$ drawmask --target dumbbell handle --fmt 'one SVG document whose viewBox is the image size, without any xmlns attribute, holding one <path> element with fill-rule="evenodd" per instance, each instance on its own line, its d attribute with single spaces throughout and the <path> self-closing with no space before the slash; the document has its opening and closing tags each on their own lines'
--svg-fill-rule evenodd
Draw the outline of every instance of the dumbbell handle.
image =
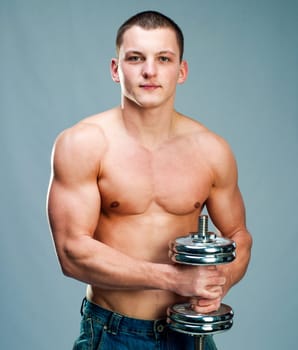
<svg viewBox="0 0 298 350">
<path fill-rule="evenodd" d="M 208 216 L 206 215 L 201 215 L 200 217 L 199 215 L 198 228 L 198 232 L 190 234 L 192 235 L 193 240 L 207 241 L 209 237 L 208 236 Z"/>
<path fill-rule="evenodd" d="M 195 336 L 195 345 L 194 350 L 204 350 L 204 344 L 205 336 L 201 335 L 199 336 Z"/>
</svg>

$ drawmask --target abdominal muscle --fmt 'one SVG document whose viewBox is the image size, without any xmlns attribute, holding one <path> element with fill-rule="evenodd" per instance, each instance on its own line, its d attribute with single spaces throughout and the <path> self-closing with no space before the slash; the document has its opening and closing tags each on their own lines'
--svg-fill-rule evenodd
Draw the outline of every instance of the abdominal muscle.
<svg viewBox="0 0 298 350">
<path fill-rule="evenodd" d="M 169 242 L 179 236 L 185 235 L 188 232 L 196 230 L 193 223 L 197 221 L 198 212 L 195 212 L 184 216 L 179 216 L 166 214 L 161 216 L 159 221 L 152 222 L 142 215 L 135 217 L 128 217 L 120 219 L 103 217 L 100 222 L 100 231 L 105 232 L 104 236 L 97 232 L 97 239 L 134 258 L 157 263 L 173 264 L 168 256 Z M 87 299 L 92 302 L 104 308 L 133 318 L 150 320 L 164 318 L 166 317 L 166 311 L 169 306 L 178 302 L 185 302 L 187 299 L 169 291 L 163 290 L 155 290 L 147 289 L 133 290 L 122 289 L 108 290 L 102 289 L 96 286 L 89 285 L 87 288 Z M 128 227 L 137 227 L 134 233 L 125 229 Z"/>
<path fill-rule="evenodd" d="M 132 318 L 149 320 L 162 319 L 166 317 L 166 313 L 167 307 L 178 302 L 184 302 L 185 298 L 180 297 L 177 295 L 168 291 L 154 290 L 129 290 L 131 291 L 123 290 L 103 290 L 89 285 L 87 289 L 87 299 L 92 302 L 104 308 Z"/>
</svg>

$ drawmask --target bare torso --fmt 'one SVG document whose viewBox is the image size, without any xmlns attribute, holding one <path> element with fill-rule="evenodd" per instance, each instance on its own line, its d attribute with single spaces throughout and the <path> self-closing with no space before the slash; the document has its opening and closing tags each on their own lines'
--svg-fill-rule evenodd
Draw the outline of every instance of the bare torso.
<svg viewBox="0 0 298 350">
<path fill-rule="evenodd" d="M 197 220 L 212 187 L 213 177 L 204 145 L 200 140 L 200 134 L 205 135 L 206 129 L 198 123 L 183 116 L 179 116 L 179 132 L 156 148 L 151 150 L 144 147 L 132 137 L 128 135 L 117 110 L 113 110 L 107 115 L 93 117 L 87 122 L 99 125 L 104 134 L 105 144 L 104 156 L 101 162 L 98 186 L 101 199 L 101 211 L 98 224 L 94 234 L 94 238 L 132 257 L 153 262 L 171 264 L 168 254 L 168 248 L 169 242 L 177 237 L 197 230 Z M 87 293 L 88 299 L 101 306 L 132 317 L 146 319 L 153 319 L 165 317 L 167 306 L 183 299 L 179 296 L 168 291 L 156 290 L 103 290 L 93 286 L 88 286 Z"/>
</svg>

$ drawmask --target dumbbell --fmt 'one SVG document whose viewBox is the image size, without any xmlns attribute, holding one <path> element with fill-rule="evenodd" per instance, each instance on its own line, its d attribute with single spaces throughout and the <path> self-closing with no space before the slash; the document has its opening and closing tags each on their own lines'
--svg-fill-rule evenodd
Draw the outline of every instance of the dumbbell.
<svg viewBox="0 0 298 350">
<path fill-rule="evenodd" d="M 234 241 L 221 237 L 216 236 L 214 232 L 208 232 L 208 215 L 202 215 L 199 217 L 198 232 L 191 232 L 188 236 L 178 237 L 172 244 L 173 255 L 172 260 L 177 263 L 197 266 L 202 265 L 207 266 L 224 264 L 232 262 L 236 256 L 236 245 Z M 190 335 L 195 337 L 195 350 L 204 350 L 205 335 L 213 335 L 227 330 L 231 328 L 233 324 L 233 318 L 234 314 L 232 308 L 225 304 L 221 304 L 217 311 L 206 314 L 197 313 L 190 307 L 192 306 L 188 303 L 174 305 L 169 307 L 168 312 L 169 326 L 172 330 Z"/>
</svg>

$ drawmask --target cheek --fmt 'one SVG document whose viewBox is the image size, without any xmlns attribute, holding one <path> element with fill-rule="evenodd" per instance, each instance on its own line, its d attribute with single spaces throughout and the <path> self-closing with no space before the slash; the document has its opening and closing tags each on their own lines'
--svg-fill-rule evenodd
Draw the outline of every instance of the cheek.
<svg viewBox="0 0 298 350">
<path fill-rule="evenodd" d="M 136 74 L 136 72 L 134 70 L 123 67 L 124 68 L 119 69 L 119 78 L 121 83 L 125 85 L 131 85 L 133 83 L 134 77 Z"/>
<path fill-rule="evenodd" d="M 119 67 L 118 69 L 118 73 L 119 79 L 121 83 L 123 82 L 125 78 L 125 74 L 124 74 L 122 69 Z"/>
<path fill-rule="evenodd" d="M 131 96 L 133 95 L 134 87 L 136 84 L 135 79 L 133 79 L 131 72 L 126 70 L 124 71 L 120 70 L 119 73 L 120 84 L 122 93 L 127 96 Z"/>
<path fill-rule="evenodd" d="M 129 86 L 129 79 L 125 73 L 121 70 L 119 70 L 119 78 L 120 84 L 122 88 L 123 89 L 127 89 L 125 88 Z"/>
<path fill-rule="evenodd" d="M 178 83 L 178 78 L 179 78 L 176 73 L 175 71 L 173 74 L 169 74 L 165 75 L 165 81 L 168 88 L 172 93 L 176 88 Z"/>
<path fill-rule="evenodd" d="M 169 83 L 173 84 L 177 84 L 177 83 L 179 79 L 179 71 L 178 73 L 176 69 L 173 69 L 173 70 L 165 72 L 164 77 L 165 80 Z"/>
</svg>

